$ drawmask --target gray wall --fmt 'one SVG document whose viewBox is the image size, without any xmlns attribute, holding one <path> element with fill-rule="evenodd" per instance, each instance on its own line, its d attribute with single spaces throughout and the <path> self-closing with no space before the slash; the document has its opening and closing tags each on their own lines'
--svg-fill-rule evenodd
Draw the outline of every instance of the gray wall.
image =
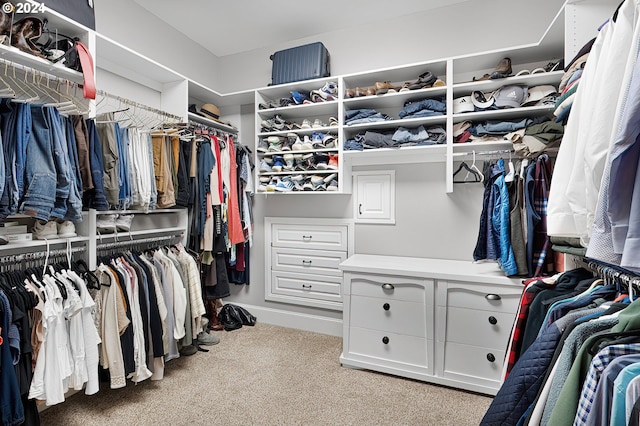
<svg viewBox="0 0 640 426">
<path fill-rule="evenodd" d="M 538 42 L 563 5 L 564 0 L 539 0 L 535 2 L 528 0 L 474 0 L 386 21 L 384 25 L 374 24 L 359 25 L 357 17 L 353 17 L 354 26 L 348 29 L 290 41 L 286 43 L 227 56 L 221 58 L 220 74 L 221 92 L 225 93 L 266 86 L 271 80 L 271 62 L 269 57 L 274 51 L 318 41 L 323 42 L 331 54 L 331 75 L 343 75 L 499 49 Z M 393 7 L 393 3 L 388 3 L 379 8 L 382 14 L 387 7 Z"/>
</svg>

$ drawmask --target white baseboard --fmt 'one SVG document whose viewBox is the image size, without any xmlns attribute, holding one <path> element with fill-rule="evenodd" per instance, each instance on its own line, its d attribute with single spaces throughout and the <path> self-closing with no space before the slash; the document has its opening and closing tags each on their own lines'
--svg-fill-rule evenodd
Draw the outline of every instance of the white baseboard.
<svg viewBox="0 0 640 426">
<path fill-rule="evenodd" d="M 280 326 L 308 331 L 335 336 L 342 337 L 343 323 L 341 319 L 329 318 L 315 315 L 299 313 L 269 308 L 251 305 L 237 303 L 238 306 L 242 306 L 253 315 L 257 317 L 257 321 Z"/>
</svg>

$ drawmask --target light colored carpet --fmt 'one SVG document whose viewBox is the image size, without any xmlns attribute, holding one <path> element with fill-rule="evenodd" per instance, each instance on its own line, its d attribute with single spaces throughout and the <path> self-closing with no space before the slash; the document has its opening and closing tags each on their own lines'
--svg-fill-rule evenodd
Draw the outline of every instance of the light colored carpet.
<svg viewBox="0 0 640 426">
<path fill-rule="evenodd" d="M 259 323 L 254 327 L 246 327 L 230 332 L 217 332 L 221 339 L 220 345 L 208 347 L 211 351 L 177 359 L 167 363 L 164 381 L 146 381 L 136 385 L 129 382 L 125 389 L 111 390 L 103 383 L 99 393 L 89 397 L 78 392 L 63 403 L 41 412 L 42 425 L 352 425 L 477 425 L 491 402 L 489 397 L 378 373 L 341 367 L 339 361 L 342 345 L 341 338 Z"/>
</svg>

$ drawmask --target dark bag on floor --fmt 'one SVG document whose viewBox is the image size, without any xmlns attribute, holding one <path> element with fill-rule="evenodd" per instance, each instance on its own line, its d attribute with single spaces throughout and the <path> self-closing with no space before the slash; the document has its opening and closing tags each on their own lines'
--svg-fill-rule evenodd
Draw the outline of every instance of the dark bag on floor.
<svg viewBox="0 0 640 426">
<path fill-rule="evenodd" d="M 223 324 L 225 330 L 230 331 L 238 329 L 244 325 L 251 326 L 255 325 L 256 321 L 256 317 L 252 315 L 246 310 L 239 306 L 231 304 L 225 304 L 218 314 L 218 321 Z"/>
</svg>

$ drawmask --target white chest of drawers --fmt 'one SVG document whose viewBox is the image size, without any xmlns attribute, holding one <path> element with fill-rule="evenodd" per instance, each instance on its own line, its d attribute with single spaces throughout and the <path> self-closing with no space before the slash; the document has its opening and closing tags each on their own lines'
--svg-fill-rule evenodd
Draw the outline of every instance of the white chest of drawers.
<svg viewBox="0 0 640 426">
<path fill-rule="evenodd" d="M 353 251 L 353 227 L 351 221 L 339 219 L 279 218 L 269 217 L 265 219 L 265 300 L 336 310 L 341 310 L 343 305 L 342 290 L 342 272 L 338 267 Z"/>
<path fill-rule="evenodd" d="M 462 261 L 362 255 L 354 255 L 341 264 L 340 268 L 344 271 L 343 350 L 340 360 L 344 366 L 368 369 L 494 395 L 501 385 L 504 357 L 523 286 L 516 280 L 504 277 L 495 264 L 474 264 Z"/>
</svg>

